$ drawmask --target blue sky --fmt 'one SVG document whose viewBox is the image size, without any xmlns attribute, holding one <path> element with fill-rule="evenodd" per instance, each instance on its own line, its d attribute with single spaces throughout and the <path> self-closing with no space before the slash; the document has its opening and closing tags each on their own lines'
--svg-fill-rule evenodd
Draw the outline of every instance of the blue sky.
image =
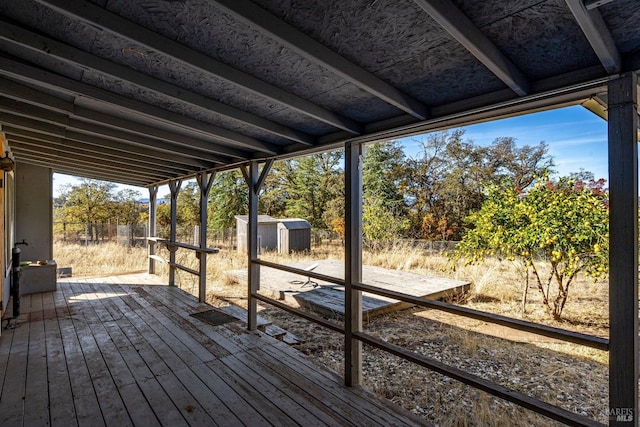
<svg viewBox="0 0 640 427">
<path fill-rule="evenodd" d="M 548 145 L 549 153 L 553 158 L 556 165 L 557 176 L 563 176 L 581 169 L 593 172 L 596 179 L 603 178 L 608 179 L 607 141 L 607 122 L 581 106 L 575 106 L 489 122 L 463 127 L 465 131 L 464 139 L 469 139 L 480 145 L 489 145 L 498 137 L 515 137 L 517 145 L 536 145 L 544 140 Z M 401 140 L 408 155 L 416 156 L 417 151 L 417 141 L 426 136 L 418 136 Z"/>
<path fill-rule="evenodd" d="M 465 139 L 469 139 L 480 145 L 487 145 L 499 137 L 514 137 L 518 145 L 536 145 L 543 140 L 549 145 L 549 153 L 553 158 L 556 165 L 557 175 L 562 176 L 582 169 L 593 172 L 596 179 L 601 178 L 608 179 L 607 152 L 607 122 L 581 106 L 575 106 L 463 127 L 465 131 Z M 61 185 L 69 184 L 77 184 L 78 180 L 68 175 L 54 174 L 54 197 L 59 194 Z M 426 135 L 402 139 L 407 155 L 415 156 L 417 152 L 417 142 Z M 148 197 L 147 188 L 124 186 L 119 185 L 118 188 L 129 188 L 139 191 L 143 197 Z"/>
</svg>

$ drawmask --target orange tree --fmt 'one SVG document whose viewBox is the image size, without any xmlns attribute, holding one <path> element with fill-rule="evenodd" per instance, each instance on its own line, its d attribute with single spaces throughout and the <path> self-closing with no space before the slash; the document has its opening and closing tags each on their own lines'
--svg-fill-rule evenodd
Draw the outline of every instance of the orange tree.
<svg viewBox="0 0 640 427">
<path fill-rule="evenodd" d="M 607 194 L 602 188 L 603 180 L 587 186 L 584 182 L 568 178 L 560 178 L 556 183 L 546 179 L 537 181 L 527 192 L 520 192 L 513 185 L 505 184 L 488 187 L 487 198 L 480 209 L 467 217 L 466 222 L 468 229 L 453 255 L 455 262 L 464 259 L 468 263 L 477 263 L 489 256 L 496 256 L 500 259 L 521 260 L 526 272 L 526 280 L 523 296 L 523 310 L 525 306 L 530 274 L 534 279 L 534 286 L 538 289 L 547 310 L 555 319 L 559 320 L 568 297 L 571 284 L 580 272 L 595 278 L 606 278 L 608 266 L 608 207 Z"/>
</svg>

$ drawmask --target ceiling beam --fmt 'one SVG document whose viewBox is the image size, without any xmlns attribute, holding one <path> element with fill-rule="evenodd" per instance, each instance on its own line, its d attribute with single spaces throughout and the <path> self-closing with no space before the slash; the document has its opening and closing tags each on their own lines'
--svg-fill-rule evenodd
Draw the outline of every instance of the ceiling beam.
<svg viewBox="0 0 640 427">
<path fill-rule="evenodd" d="M 313 62 L 320 65 L 355 85 L 405 112 L 419 119 L 424 119 L 428 117 L 428 109 L 423 103 L 408 95 L 340 55 L 334 51 L 249 0 L 213 0 L 214 4 L 224 11 L 273 38 Z"/>
<path fill-rule="evenodd" d="M 24 147 L 17 143 L 12 148 L 12 152 L 17 160 L 21 157 L 40 162 L 42 164 L 55 170 L 56 168 L 61 167 L 71 170 L 75 169 L 100 173 L 105 177 L 120 177 L 129 180 L 135 180 L 141 182 L 153 182 L 172 177 L 169 173 L 164 175 L 159 174 L 154 176 L 147 174 L 136 174 L 135 172 L 120 170 L 114 167 L 96 165 L 86 161 L 75 159 L 71 159 L 49 152 L 40 152 Z"/>
<path fill-rule="evenodd" d="M 187 148 L 196 149 L 206 153 L 226 156 L 235 159 L 247 159 L 249 155 L 245 152 L 225 147 L 200 139 L 157 128 L 152 126 L 124 119 L 103 113 L 87 108 L 76 106 L 72 117 L 85 121 L 116 129 L 118 129 L 143 136 L 153 137 L 173 144 L 183 146 Z"/>
<path fill-rule="evenodd" d="M 618 73 L 621 69 L 621 56 L 609 31 L 600 13 L 597 9 L 588 10 L 582 0 L 566 0 L 566 3 L 574 17 L 606 71 L 611 74 Z"/>
<path fill-rule="evenodd" d="M 133 177 L 113 176 L 104 171 L 84 168 L 76 166 L 58 165 L 54 166 L 49 162 L 39 159 L 28 154 L 18 154 L 14 156 L 19 167 L 20 163 L 30 164 L 38 166 L 52 169 L 54 173 L 59 173 L 86 178 L 96 179 L 121 184 L 138 186 L 142 187 L 146 187 L 154 182 L 143 179 L 139 177 Z"/>
<path fill-rule="evenodd" d="M 29 143 L 25 143 L 17 139 L 9 140 L 9 144 L 12 152 L 30 153 L 34 156 L 38 156 L 44 159 L 48 159 L 57 163 L 63 163 L 75 164 L 107 170 L 115 174 L 123 174 L 153 179 L 164 176 L 170 176 L 175 174 L 158 171 L 147 171 L 134 169 L 121 164 L 100 159 L 92 156 L 88 156 L 76 153 L 71 155 L 54 147 L 46 146 L 37 146 Z"/>
<path fill-rule="evenodd" d="M 214 167 L 214 164 L 183 156 L 178 153 L 167 153 L 111 140 L 84 134 L 78 132 L 61 130 L 61 137 L 46 133 L 35 132 L 36 127 L 28 128 L 22 128 L 5 125 L 1 125 L 1 130 L 6 133 L 30 138 L 35 140 L 48 141 L 54 141 L 73 142 L 81 144 L 89 149 L 102 150 L 111 150 L 125 157 L 130 157 L 134 159 L 147 159 L 152 162 L 163 162 L 161 164 L 174 164 L 174 167 L 184 167 L 189 171 L 210 169 Z M 32 124 L 37 125 L 35 119 Z"/>
<path fill-rule="evenodd" d="M 66 114 L 57 112 L 38 106 L 33 105 L 25 102 L 17 101 L 13 99 L 4 97 L 0 95 L 0 112 L 8 113 L 30 118 L 34 118 L 46 123 L 57 124 L 63 126 L 68 126 L 69 118 Z"/>
<path fill-rule="evenodd" d="M 615 0 L 584 0 L 584 4 L 587 10 L 591 10 L 611 2 Z"/>
<path fill-rule="evenodd" d="M 2 77 L 0 77 L 0 94 L 4 97 L 10 98 L 19 101 L 28 102 L 35 105 L 42 106 L 54 111 L 62 113 L 73 113 L 73 103 L 56 96 L 49 94 L 25 85 Z M 4 64 L 4 58 L 0 63 Z"/>
<path fill-rule="evenodd" d="M 104 149 L 100 150 L 94 147 L 91 149 L 86 149 L 91 145 L 84 145 L 75 141 L 67 140 L 61 138 L 51 137 L 47 140 L 30 138 L 16 134 L 5 132 L 7 139 L 31 146 L 37 147 L 54 149 L 59 152 L 66 152 L 71 158 L 76 154 L 97 159 L 98 161 L 102 160 L 123 166 L 127 166 L 129 170 L 138 170 L 152 172 L 163 171 L 167 171 L 174 174 L 183 175 L 189 174 L 191 170 L 168 164 L 151 163 L 147 161 L 141 161 L 128 156 L 124 156 L 120 155 L 116 152 L 109 152 Z"/>
<path fill-rule="evenodd" d="M 100 138 L 85 136 L 82 142 L 74 139 L 62 138 L 19 128 L 3 125 L 0 130 L 6 134 L 43 142 L 50 144 L 62 145 L 73 148 L 78 147 L 90 152 L 99 153 L 103 152 L 109 155 L 126 159 L 131 159 L 137 162 L 144 163 L 176 172 L 180 172 L 184 171 L 185 175 L 192 173 L 194 169 L 205 169 L 203 168 L 193 168 L 195 166 L 182 162 L 192 160 L 177 155 L 168 160 L 164 158 L 161 159 L 156 156 L 149 156 L 149 150 L 144 150 L 145 154 L 137 154 L 131 151 L 118 150 L 118 148 L 112 148 L 112 141 L 104 140 L 100 141 Z M 130 146 L 125 149 L 131 149 L 137 147 Z M 213 163 L 208 168 L 214 168 Z M 99 141 L 90 141 L 95 138 Z"/>
<path fill-rule="evenodd" d="M 313 145 L 315 141 L 314 137 L 310 135 L 218 101 L 135 70 L 91 54 L 48 37 L 38 34 L 0 17 L 0 39 L 17 46 L 29 49 L 40 54 L 44 54 L 81 68 L 90 69 L 101 74 L 126 81 L 139 87 L 171 98 L 177 101 L 199 107 L 277 136 L 308 145 Z"/>
<path fill-rule="evenodd" d="M 353 120 L 325 109 L 311 102 L 271 84 L 261 80 L 166 37 L 161 35 L 90 2 L 74 0 L 35 0 L 40 3 L 53 9 L 69 17 L 80 20 L 90 25 L 120 36 L 128 40 L 164 54 L 190 67 L 195 68 L 212 77 L 224 80 L 243 90 L 249 91 L 264 98 L 323 122 L 356 135 L 361 132 L 361 126 Z"/>
<path fill-rule="evenodd" d="M 150 147 L 170 153 L 178 153 L 196 159 L 204 160 L 210 162 L 224 164 L 228 163 L 228 159 L 207 153 L 203 151 L 150 138 L 139 135 L 135 135 L 112 128 L 70 118 L 68 127 L 86 134 L 113 139 L 146 147 Z"/>
<path fill-rule="evenodd" d="M 3 128 L 6 125 L 14 126 L 20 128 L 28 130 L 33 130 L 50 135 L 62 137 L 64 136 L 65 130 L 63 126 L 49 123 L 30 118 L 12 114 L 0 112 L 0 124 Z"/>
<path fill-rule="evenodd" d="M 42 113 L 38 110 L 47 110 L 26 104 L 19 109 L 15 109 L 14 113 L 0 113 L 0 124 L 7 124 L 29 130 L 31 129 L 60 137 L 69 137 L 68 130 L 74 130 L 82 133 L 111 139 L 129 144 L 136 145 L 158 151 L 164 151 L 170 154 L 178 154 L 196 159 L 196 164 L 201 164 L 206 168 L 207 162 L 211 162 L 223 164 L 228 163 L 227 159 L 191 148 L 173 144 L 140 135 L 136 135 L 116 129 L 75 119 L 70 119 L 63 115 L 54 112 Z M 8 110 L 7 106 L 0 104 L 0 109 Z"/>
<path fill-rule="evenodd" d="M 508 57 L 487 37 L 480 30 L 468 17 L 449 0 L 414 0 L 416 4 L 426 12 L 455 39 L 519 96 L 526 96 L 530 90 L 528 79 Z"/>
<path fill-rule="evenodd" d="M 509 88 L 469 98 L 465 98 L 432 108 L 433 117 L 424 121 L 419 121 L 407 115 L 366 124 L 364 135 L 355 138 L 343 132 L 325 135 L 319 138 L 317 146 L 312 149 L 296 146 L 287 147 L 286 153 L 276 158 L 283 159 L 339 148 L 348 142 L 359 142 L 363 143 L 382 140 L 390 140 L 468 125 L 566 106 L 576 105 L 605 91 L 607 82 L 610 77 L 604 75 L 600 64 L 579 70 L 553 76 L 532 82 L 532 94 L 525 97 L 516 96 Z M 631 58 L 627 59 L 635 64 L 640 64 L 640 54 L 636 61 Z"/>
<path fill-rule="evenodd" d="M 249 149 L 270 154 L 278 154 L 278 148 L 272 144 L 195 119 L 145 103 L 53 73 L 26 64 L 9 58 L 3 57 L 0 63 L 0 75 L 4 75 L 14 79 L 75 97 L 85 97 L 115 107 L 132 115 L 144 117 L 186 130 L 193 134 L 207 136 L 242 149 Z M 0 92 L 7 96 L 19 99 L 28 87 L 8 79 L 0 78 Z M 65 111 L 72 111 L 68 107 L 56 106 L 56 101 L 47 99 L 46 94 L 38 91 L 46 96 L 38 102 L 45 102 L 48 107 Z"/>
<path fill-rule="evenodd" d="M 64 117 L 65 114 L 50 111 L 38 106 L 52 107 L 65 113 L 69 116 L 128 131 L 132 133 L 153 137 L 172 143 L 190 148 L 195 148 L 209 153 L 227 156 L 238 159 L 247 159 L 248 153 L 219 145 L 209 141 L 143 124 L 83 107 L 74 106 L 72 102 L 64 101 L 39 91 L 17 84 L 13 85 L 12 92 L 16 95 L 11 98 L 5 97 L 2 91 L 2 86 L 0 82 L 0 111 L 14 112 L 21 115 L 20 111 L 38 110 L 42 111 L 41 117 L 44 121 L 53 120 L 53 116 Z"/>
<path fill-rule="evenodd" d="M 170 170 L 178 173 L 189 174 L 194 170 L 192 166 L 183 164 L 176 159 L 174 161 L 162 160 L 156 158 L 130 153 L 126 153 L 106 147 L 101 147 L 65 138 L 56 137 L 7 126 L 2 126 L 0 130 L 7 135 L 19 137 L 52 145 L 68 147 L 69 149 L 86 151 L 97 155 L 105 155 L 130 160 L 137 163 L 145 164 L 151 167 Z M 210 168 L 214 168 L 214 164 L 211 164 Z"/>
</svg>

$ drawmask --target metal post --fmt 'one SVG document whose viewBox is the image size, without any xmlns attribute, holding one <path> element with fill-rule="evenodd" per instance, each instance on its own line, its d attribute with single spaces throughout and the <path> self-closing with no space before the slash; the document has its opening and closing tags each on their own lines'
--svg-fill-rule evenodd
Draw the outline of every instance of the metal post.
<svg viewBox="0 0 640 427">
<path fill-rule="evenodd" d="M 352 288 L 352 284 L 362 282 L 362 144 L 346 144 L 345 151 L 346 158 L 345 163 L 346 168 L 345 175 L 345 385 L 354 386 L 361 384 L 362 374 L 362 343 L 353 337 L 353 333 L 362 331 L 362 292 Z"/>
<path fill-rule="evenodd" d="M 248 330 L 255 330 L 257 327 L 257 300 L 251 296 L 259 290 L 260 276 L 259 265 L 253 263 L 258 257 L 257 237 L 258 231 L 258 206 L 259 202 L 257 184 L 258 186 L 258 163 L 254 161 L 250 163 L 248 175 L 245 178 L 249 187 L 248 225 L 247 236 L 248 262 Z"/>
<path fill-rule="evenodd" d="M 252 161 L 249 165 L 249 170 L 242 166 L 240 169 L 249 188 L 248 225 L 247 235 L 248 269 L 248 317 L 247 322 L 249 331 L 257 329 L 257 301 L 252 295 L 258 292 L 260 285 L 260 266 L 252 261 L 258 260 L 258 216 L 259 194 L 261 188 L 273 164 L 273 160 L 267 160 L 263 167 L 261 172 L 259 173 L 257 161 Z"/>
<path fill-rule="evenodd" d="M 609 369 L 609 413 L 611 426 L 638 426 L 638 377 L 639 373 L 638 342 L 638 154 L 637 141 L 638 123 L 637 100 L 637 78 L 635 73 L 629 73 L 609 82 L 608 87 L 609 189 L 610 205 L 609 302 L 610 324 Z"/>
<path fill-rule="evenodd" d="M 169 181 L 169 185 L 171 200 L 170 210 L 171 214 L 170 235 L 170 243 L 176 243 L 177 215 L 177 199 L 182 181 L 178 180 Z M 169 250 L 170 261 L 169 264 L 169 286 L 175 286 L 175 273 L 176 269 L 175 266 L 176 258 L 175 254 L 177 247 L 170 245 Z"/>
<path fill-rule="evenodd" d="M 208 211 L 207 213 L 208 198 L 215 174 L 202 172 L 197 175 L 197 180 L 200 190 L 200 211 L 199 242 L 200 249 L 207 249 L 207 225 Z M 206 302 L 206 284 L 207 262 L 207 254 L 203 252 L 198 252 L 199 262 L 199 302 Z"/>
<path fill-rule="evenodd" d="M 148 210 L 149 214 L 148 223 L 148 237 L 155 237 L 156 231 L 156 207 L 158 187 L 157 185 L 153 185 L 149 187 L 149 205 Z M 148 248 L 148 253 L 149 257 L 148 262 L 148 274 L 155 274 L 155 259 L 151 256 L 155 256 L 156 252 L 155 241 L 147 240 Z"/>
</svg>

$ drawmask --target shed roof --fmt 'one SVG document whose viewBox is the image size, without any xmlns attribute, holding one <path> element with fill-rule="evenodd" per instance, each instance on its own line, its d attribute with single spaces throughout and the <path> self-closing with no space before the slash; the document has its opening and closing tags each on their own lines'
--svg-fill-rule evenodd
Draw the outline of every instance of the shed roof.
<svg viewBox="0 0 640 427">
<path fill-rule="evenodd" d="M 268 215 L 258 215 L 258 223 L 261 224 L 271 224 L 271 223 L 275 224 L 281 221 L 277 219 Z M 236 215 L 235 218 L 243 222 L 248 223 L 248 215 Z"/>
<path fill-rule="evenodd" d="M 144 186 L 190 176 L 201 171 L 226 169 L 250 161 L 329 149 L 350 140 L 365 141 L 393 138 L 515 114 L 590 101 L 589 106 L 601 111 L 609 77 L 640 68 L 640 6 L 637 0 L 497 0 L 490 2 L 474 0 L 326 0 L 151 0 L 139 3 L 128 0 L 3 0 L 0 4 L 0 123 L 17 161 L 53 167 L 54 171 Z"/>
<path fill-rule="evenodd" d="M 296 218 L 290 218 L 286 219 L 282 219 L 278 220 L 278 228 L 282 228 L 281 227 L 292 230 L 293 229 L 311 229 L 311 224 L 307 220 Z"/>
</svg>

